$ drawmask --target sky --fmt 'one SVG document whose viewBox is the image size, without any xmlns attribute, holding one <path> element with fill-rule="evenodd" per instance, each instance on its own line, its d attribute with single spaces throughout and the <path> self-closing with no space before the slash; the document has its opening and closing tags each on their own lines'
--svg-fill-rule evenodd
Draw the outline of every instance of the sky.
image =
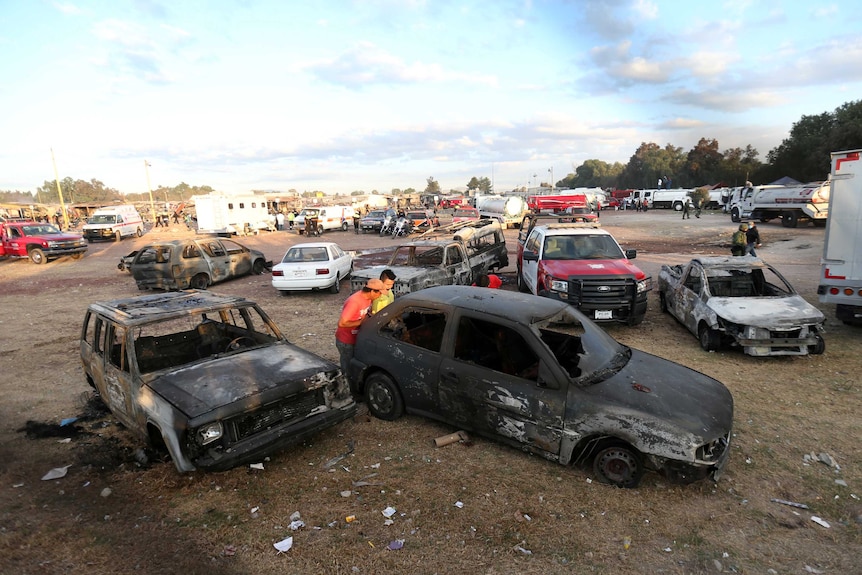
<svg viewBox="0 0 862 575">
<path fill-rule="evenodd" d="M 99 181 L 126 194 L 185 183 L 231 193 L 259 190 L 339 193 L 423 189 L 431 177 L 445 190 L 463 188 L 472 177 L 489 178 L 497 192 L 562 179 L 587 159 L 626 163 L 643 141 L 691 149 L 701 137 L 717 139 L 720 150 L 753 145 L 763 161 L 803 115 L 821 114 L 862 97 L 862 12 L 848 3 L 771 0 L 686 1 L 644 0 L 564 1 L 330 0 L 0 0 L 0 190 L 32 191 L 56 177 Z"/>
</svg>

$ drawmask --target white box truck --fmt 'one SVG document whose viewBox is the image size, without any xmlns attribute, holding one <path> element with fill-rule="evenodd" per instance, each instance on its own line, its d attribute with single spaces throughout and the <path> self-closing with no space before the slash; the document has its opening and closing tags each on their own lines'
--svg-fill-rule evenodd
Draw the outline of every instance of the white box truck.
<svg viewBox="0 0 862 575">
<path fill-rule="evenodd" d="M 210 194 L 193 196 L 190 201 L 195 205 L 198 233 L 205 233 L 223 235 L 245 234 L 252 233 L 260 229 L 274 230 L 274 217 L 269 212 L 266 199 L 263 195 L 230 195 L 216 192 Z"/>
<path fill-rule="evenodd" d="M 116 205 L 97 209 L 84 225 L 82 229 L 83 235 L 88 241 L 105 240 L 112 240 L 119 241 L 124 237 L 140 237 L 143 233 L 143 221 L 141 215 L 133 205 Z"/>
<path fill-rule="evenodd" d="M 862 164 L 859 150 L 832 152 L 831 191 L 829 202 L 829 216 L 826 226 L 824 248 L 821 264 L 821 275 L 818 288 L 820 302 L 836 304 L 836 317 L 847 324 L 862 325 Z"/>
</svg>

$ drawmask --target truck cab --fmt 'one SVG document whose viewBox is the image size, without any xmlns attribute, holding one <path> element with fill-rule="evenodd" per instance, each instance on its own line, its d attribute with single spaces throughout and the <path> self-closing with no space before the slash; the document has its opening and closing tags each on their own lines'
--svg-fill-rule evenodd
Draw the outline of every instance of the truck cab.
<svg viewBox="0 0 862 575">
<path fill-rule="evenodd" d="M 0 222 L 0 257 L 19 258 L 29 258 L 32 263 L 41 265 L 61 256 L 68 255 L 75 259 L 81 258 L 88 249 L 87 243 L 79 234 L 63 232 L 57 227 L 51 224 L 27 220 L 6 220 Z"/>
<path fill-rule="evenodd" d="M 647 309 L 647 296 L 652 287 L 652 279 L 630 261 L 636 257 L 636 250 L 623 250 L 610 233 L 594 223 L 560 222 L 535 225 L 535 221 L 529 227 L 523 228 L 519 238 L 517 273 L 518 289 L 522 291 L 568 302 L 597 322 L 618 322 L 636 325 L 642 322 Z"/>
</svg>

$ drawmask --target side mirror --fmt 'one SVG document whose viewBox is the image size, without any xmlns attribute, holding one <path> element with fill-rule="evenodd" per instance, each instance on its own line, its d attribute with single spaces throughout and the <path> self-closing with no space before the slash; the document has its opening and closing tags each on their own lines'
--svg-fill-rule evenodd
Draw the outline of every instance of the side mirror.
<svg viewBox="0 0 862 575">
<path fill-rule="evenodd" d="M 627 259 L 635 259 L 637 256 L 637 250 L 635 249 L 629 249 L 624 251 Z"/>
<path fill-rule="evenodd" d="M 525 250 L 522 257 L 524 261 L 538 261 L 538 255 L 536 252 L 530 251 Z"/>
</svg>

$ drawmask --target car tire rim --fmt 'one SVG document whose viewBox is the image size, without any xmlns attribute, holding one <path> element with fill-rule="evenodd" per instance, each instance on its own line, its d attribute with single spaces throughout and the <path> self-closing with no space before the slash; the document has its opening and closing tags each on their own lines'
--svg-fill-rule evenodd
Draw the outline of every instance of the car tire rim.
<svg viewBox="0 0 862 575">
<path fill-rule="evenodd" d="M 625 486 L 630 484 L 637 478 L 639 465 L 634 455 L 626 449 L 616 448 L 612 448 L 604 451 L 600 454 L 596 467 L 602 478 L 611 483 L 616 485 Z"/>
<path fill-rule="evenodd" d="M 393 399 L 390 392 L 385 386 L 377 384 L 373 384 L 369 389 L 368 399 L 369 403 L 374 409 L 378 413 L 384 414 L 389 413 L 392 409 L 393 403 Z"/>
</svg>

